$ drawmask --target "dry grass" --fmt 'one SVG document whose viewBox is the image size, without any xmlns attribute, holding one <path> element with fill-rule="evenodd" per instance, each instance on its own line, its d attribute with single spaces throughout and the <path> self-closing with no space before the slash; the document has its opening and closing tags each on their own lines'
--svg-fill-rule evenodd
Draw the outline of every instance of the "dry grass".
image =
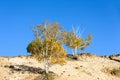
<svg viewBox="0 0 120 80">
<path fill-rule="evenodd" d="M 76 66 L 78 67 L 73 67 L 76 69 L 80 69 L 80 67 Z"/>
<path fill-rule="evenodd" d="M 106 73 L 108 73 L 114 76 L 120 77 L 120 67 L 118 68 L 112 68 L 108 67 L 110 68 L 105 67 L 102 71 Z"/>
<path fill-rule="evenodd" d="M 113 68 L 110 72 L 112 73 L 110 74 L 120 77 L 120 68 Z"/>
</svg>

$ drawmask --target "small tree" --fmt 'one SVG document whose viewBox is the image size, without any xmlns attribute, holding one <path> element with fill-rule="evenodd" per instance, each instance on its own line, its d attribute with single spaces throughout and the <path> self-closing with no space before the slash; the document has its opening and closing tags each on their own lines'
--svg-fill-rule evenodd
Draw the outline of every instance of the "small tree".
<svg viewBox="0 0 120 80">
<path fill-rule="evenodd" d="M 47 22 L 48 23 L 46 23 L 33 27 L 33 31 L 36 38 L 37 39 L 33 41 L 28 45 L 27 50 L 29 52 L 32 54 L 35 54 L 35 57 L 39 60 L 41 61 L 42 59 L 44 62 L 44 68 L 46 73 L 48 74 L 49 70 L 49 66 L 52 62 L 53 65 L 53 63 L 57 63 L 61 64 L 65 62 L 66 54 L 66 53 L 65 49 L 60 45 L 63 44 L 62 37 L 62 33 L 61 35 L 62 31 L 60 25 L 56 23 L 52 24 L 52 25 Z"/>
<path fill-rule="evenodd" d="M 72 48 L 73 55 L 76 55 L 78 49 L 81 50 L 82 50 L 86 47 L 90 45 L 91 40 L 92 36 L 90 35 L 88 35 L 85 41 L 82 37 L 81 39 L 81 34 L 79 30 L 81 28 L 79 28 L 75 31 L 74 27 L 73 30 L 70 32 L 64 32 L 65 37 L 66 36 L 65 42 L 67 46 L 70 46 L 68 47 Z M 66 34 L 67 35 L 65 35 L 65 34 Z"/>
</svg>

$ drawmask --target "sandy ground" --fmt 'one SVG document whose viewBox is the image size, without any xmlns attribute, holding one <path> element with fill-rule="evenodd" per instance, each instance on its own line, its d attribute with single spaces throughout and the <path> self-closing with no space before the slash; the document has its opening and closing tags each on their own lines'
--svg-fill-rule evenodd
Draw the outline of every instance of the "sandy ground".
<svg viewBox="0 0 120 80">
<path fill-rule="evenodd" d="M 116 68 L 120 67 L 120 62 L 112 60 L 105 58 L 94 56 L 79 56 L 79 60 L 77 60 L 67 59 L 67 63 L 64 65 L 60 65 L 56 64 L 51 66 L 50 69 L 50 71 L 54 72 L 57 76 L 55 76 L 55 80 L 120 80 L 120 78 L 119 76 L 111 75 L 111 74 L 104 71 L 104 69 L 109 68 Z M 43 69 L 44 68 L 43 66 L 43 62 L 40 63 L 36 60 L 32 58 L 27 58 L 23 56 L 24 57 L 0 57 L 0 80 L 38 80 L 35 78 L 39 78 L 43 75 L 33 73 L 31 72 L 25 71 L 24 73 L 20 71 L 14 71 L 12 70 L 7 66 L 12 65 L 24 65 L 37 68 L 39 67 Z M 40 78 L 39 80 L 41 80 Z"/>
</svg>

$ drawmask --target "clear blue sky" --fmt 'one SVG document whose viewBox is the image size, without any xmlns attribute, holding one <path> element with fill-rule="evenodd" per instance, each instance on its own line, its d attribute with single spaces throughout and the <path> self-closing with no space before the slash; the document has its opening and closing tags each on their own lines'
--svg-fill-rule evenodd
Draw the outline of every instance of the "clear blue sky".
<svg viewBox="0 0 120 80">
<path fill-rule="evenodd" d="M 41 23 L 45 21 L 45 20 L 49 20 L 51 22 L 58 22 L 68 30 L 70 30 L 73 23 L 76 26 L 80 25 L 81 28 L 85 30 L 82 36 L 83 37 L 87 36 L 90 32 L 93 35 L 92 44 L 82 52 L 91 52 L 95 54 L 102 55 L 107 55 L 116 53 L 120 53 L 120 0 L 0 0 L 0 56 L 10 56 L 23 55 L 27 55 L 26 48 L 29 42 L 34 39 L 34 37 L 32 31 L 30 27 Z M 70 53 L 70 50 L 68 50 L 68 53 Z"/>
</svg>

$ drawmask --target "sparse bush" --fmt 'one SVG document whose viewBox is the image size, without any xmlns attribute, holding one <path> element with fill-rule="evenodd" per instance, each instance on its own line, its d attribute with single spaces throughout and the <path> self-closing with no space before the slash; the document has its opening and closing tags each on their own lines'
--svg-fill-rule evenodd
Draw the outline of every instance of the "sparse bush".
<svg viewBox="0 0 120 80">
<path fill-rule="evenodd" d="M 92 57 L 94 55 L 92 53 L 88 53 L 86 54 L 88 57 Z"/>
<path fill-rule="evenodd" d="M 48 73 L 44 73 L 43 75 L 43 79 L 41 80 L 54 80 L 54 75 L 51 73 L 46 74 Z"/>
<path fill-rule="evenodd" d="M 111 74 L 114 75 L 119 76 L 120 78 L 120 68 L 114 68 L 111 70 Z"/>
<path fill-rule="evenodd" d="M 55 74 L 54 73 L 50 73 L 46 74 L 45 72 L 35 78 L 34 80 L 54 80 L 55 78 Z"/>
<path fill-rule="evenodd" d="M 102 71 L 106 73 L 111 73 L 109 74 L 114 75 L 120 77 L 120 67 L 118 68 L 107 68 L 107 67 L 102 70 Z"/>
</svg>

